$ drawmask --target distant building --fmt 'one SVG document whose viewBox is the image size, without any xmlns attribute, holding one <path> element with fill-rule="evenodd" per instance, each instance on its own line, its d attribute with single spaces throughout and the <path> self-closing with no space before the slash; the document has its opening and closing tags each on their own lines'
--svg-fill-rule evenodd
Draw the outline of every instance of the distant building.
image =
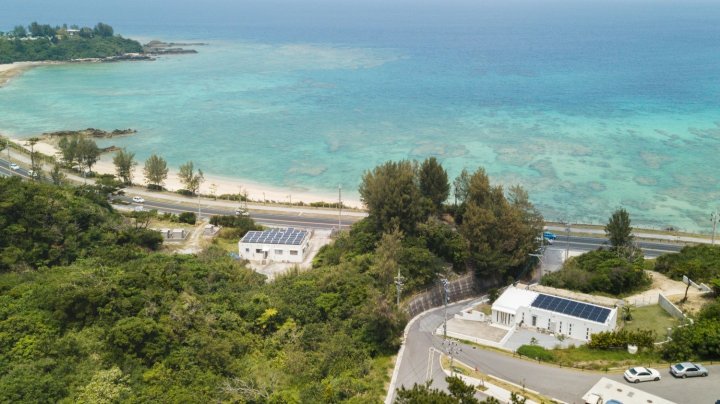
<svg viewBox="0 0 720 404">
<path fill-rule="evenodd" d="M 240 257 L 251 261 L 301 263 L 304 259 L 309 246 L 309 242 L 311 234 L 305 230 L 289 228 L 285 229 L 273 229 L 262 231 L 250 231 L 238 242 L 238 248 Z"/>
<path fill-rule="evenodd" d="M 66 32 L 68 36 L 72 36 L 79 35 L 80 31 L 79 29 L 67 29 Z"/>
<path fill-rule="evenodd" d="M 611 331 L 616 328 L 617 314 L 617 308 L 609 308 L 593 304 L 510 286 L 504 292 L 492 305 L 491 322 L 496 325 L 511 328 L 517 326 L 534 328 L 556 334 L 561 334 L 579 340 L 589 340 L 592 334 L 605 331 Z"/>
</svg>

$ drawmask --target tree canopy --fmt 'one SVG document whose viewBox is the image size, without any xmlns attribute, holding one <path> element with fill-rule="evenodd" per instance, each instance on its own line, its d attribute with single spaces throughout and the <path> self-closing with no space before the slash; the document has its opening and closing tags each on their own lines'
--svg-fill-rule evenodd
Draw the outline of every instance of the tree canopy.
<svg viewBox="0 0 720 404">
<path fill-rule="evenodd" d="M 449 196 L 450 186 L 447 173 L 435 157 L 429 157 L 420 166 L 418 177 L 419 181 L 420 192 L 429 202 L 433 213 L 440 213 L 442 210 L 442 206 Z"/>
<path fill-rule="evenodd" d="M 153 154 L 146 160 L 144 168 L 144 175 L 148 184 L 158 187 L 162 187 L 167 178 L 168 172 L 167 162 L 161 157 L 155 154 Z"/>
<path fill-rule="evenodd" d="M 194 162 L 190 161 L 180 166 L 178 176 L 180 180 L 188 191 L 189 191 L 194 195 L 198 191 L 200 186 L 204 180 L 204 175 L 202 170 L 198 169 L 196 174 L 193 163 Z"/>
<path fill-rule="evenodd" d="M 605 232 L 609 240 L 610 244 L 614 249 L 627 248 L 631 246 L 633 239 L 631 221 L 628 213 L 623 207 L 613 212 L 605 227 Z"/>
<path fill-rule="evenodd" d="M 366 171 L 363 176 L 359 191 L 362 201 L 368 209 L 370 221 L 379 232 L 390 231 L 397 228 L 407 234 L 414 234 L 416 224 L 422 220 L 424 216 L 422 198 L 416 181 L 415 170 L 411 161 L 404 160 L 397 162 L 390 161 L 376 167 L 371 171 Z"/>
</svg>

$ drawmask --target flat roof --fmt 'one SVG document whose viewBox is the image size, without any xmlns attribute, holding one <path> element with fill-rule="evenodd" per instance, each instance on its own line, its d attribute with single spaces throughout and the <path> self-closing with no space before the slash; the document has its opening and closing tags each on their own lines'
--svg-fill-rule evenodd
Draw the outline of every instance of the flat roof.
<svg viewBox="0 0 720 404">
<path fill-rule="evenodd" d="M 300 245 L 303 241 L 309 235 L 308 231 L 291 228 L 284 229 L 271 229 L 263 231 L 248 231 L 239 243 L 258 244 L 294 245 Z"/>
<path fill-rule="evenodd" d="M 524 307 L 529 307 L 539 294 L 533 291 L 510 286 L 492 304 L 492 310 L 500 311 L 512 314 L 516 314 L 519 308 Z"/>
</svg>

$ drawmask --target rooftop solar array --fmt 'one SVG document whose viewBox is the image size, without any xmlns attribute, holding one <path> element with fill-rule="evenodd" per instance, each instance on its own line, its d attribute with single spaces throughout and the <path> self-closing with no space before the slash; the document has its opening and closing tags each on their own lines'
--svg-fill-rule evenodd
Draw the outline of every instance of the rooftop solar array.
<svg viewBox="0 0 720 404">
<path fill-rule="evenodd" d="M 610 313 L 610 309 L 580 302 L 558 297 L 543 294 L 539 294 L 531 305 L 534 307 L 564 314 L 600 323 L 605 322 Z"/>
<path fill-rule="evenodd" d="M 271 244 L 300 245 L 305 237 L 307 236 L 308 232 L 304 230 L 300 230 L 292 228 L 285 229 L 273 229 L 262 231 L 248 231 L 245 236 L 241 240 L 241 242 L 246 243 Z"/>
</svg>

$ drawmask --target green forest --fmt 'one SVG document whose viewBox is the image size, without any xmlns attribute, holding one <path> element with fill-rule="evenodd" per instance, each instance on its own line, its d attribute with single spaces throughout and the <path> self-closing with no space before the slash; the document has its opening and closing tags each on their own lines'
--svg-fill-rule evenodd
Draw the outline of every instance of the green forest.
<svg viewBox="0 0 720 404">
<path fill-rule="evenodd" d="M 159 234 L 113 209 L 107 202 L 107 189 L 100 185 L 72 187 L 21 181 L 17 178 L 0 179 L 0 402 L 6 402 L 276 402 L 381 402 L 407 316 L 395 305 L 396 291 L 391 279 L 399 270 L 408 281 L 402 297 L 437 283 L 437 278 L 471 270 L 501 279 L 521 273 L 528 265 L 512 252 L 517 248 L 534 248 L 534 228 L 539 219 L 521 189 L 515 189 L 506 200 L 501 187 L 491 187 L 483 169 L 465 177 L 466 192 L 455 206 L 443 205 L 451 189 L 444 169 L 433 159 L 421 163 L 389 162 L 365 173 L 360 193 L 370 207 L 370 217 L 359 222 L 318 253 L 312 270 L 287 274 L 270 283 L 219 248 L 211 247 L 198 255 L 175 255 L 163 251 Z M 509 220 L 516 229 L 511 245 L 476 244 L 465 241 L 474 229 L 454 221 L 479 224 L 485 221 Z M 247 220 L 218 219 L 227 226 L 245 230 L 256 226 Z M 418 210 L 399 203 L 417 197 Z"/>
<path fill-rule="evenodd" d="M 12 31 L 0 35 L 0 64 L 24 61 L 67 61 L 75 59 L 92 58 L 103 58 L 122 55 L 128 53 L 143 53 L 143 48 L 139 42 L 114 34 L 113 28 L 107 24 L 99 23 L 93 28 L 85 27 L 76 29 L 58 26 L 54 27 L 32 23 L 28 27 L 18 26 Z"/>
</svg>

